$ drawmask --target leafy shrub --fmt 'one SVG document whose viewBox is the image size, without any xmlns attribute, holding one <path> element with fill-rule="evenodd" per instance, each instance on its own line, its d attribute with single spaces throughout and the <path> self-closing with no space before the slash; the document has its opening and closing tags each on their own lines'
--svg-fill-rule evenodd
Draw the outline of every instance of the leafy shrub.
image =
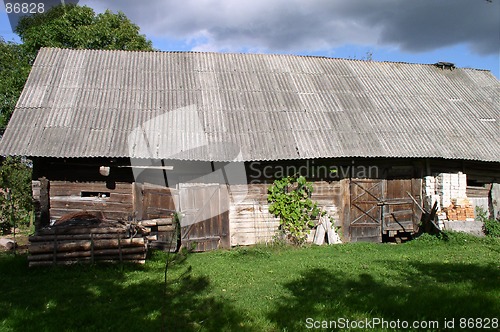
<svg viewBox="0 0 500 332">
<path fill-rule="evenodd" d="M 488 219 L 488 214 L 486 210 L 481 206 L 476 206 L 475 209 L 475 218 L 478 222 L 479 221 L 483 222 Z"/>
<path fill-rule="evenodd" d="M 495 219 L 489 218 L 486 212 L 483 208 L 478 206 L 475 210 L 476 214 L 478 220 L 483 222 L 484 223 L 483 228 L 484 234 L 491 237 L 495 237 L 500 238 L 500 221 Z"/>
<path fill-rule="evenodd" d="M 483 226 L 485 234 L 488 236 L 500 238 L 500 221 L 498 220 L 493 219 L 489 219 L 484 221 L 484 226 Z"/>
<path fill-rule="evenodd" d="M 274 181 L 274 184 L 269 188 L 268 195 L 268 200 L 270 203 L 269 212 L 280 218 L 280 231 L 293 243 L 299 245 L 304 243 L 311 229 L 314 225 L 313 220 L 319 216 L 320 210 L 315 202 L 312 201 L 310 197 L 312 193 L 312 184 L 307 182 L 304 176 L 288 176 L 288 177 Z"/>
</svg>

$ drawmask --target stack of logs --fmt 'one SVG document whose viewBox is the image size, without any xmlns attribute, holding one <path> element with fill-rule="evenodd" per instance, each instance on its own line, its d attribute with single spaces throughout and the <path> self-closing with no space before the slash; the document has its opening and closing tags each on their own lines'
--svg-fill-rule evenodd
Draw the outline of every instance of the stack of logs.
<svg viewBox="0 0 500 332">
<path fill-rule="evenodd" d="M 42 266 L 60 264 L 66 265 L 81 262 L 115 261 L 126 262 L 144 263 L 146 258 L 147 244 L 142 234 L 138 234 L 137 229 L 132 232 L 130 228 L 118 222 L 103 222 L 98 224 L 86 225 L 67 225 L 57 226 L 41 229 L 35 235 L 30 237 L 29 254 L 28 259 L 30 267 L 35 266 Z"/>
<path fill-rule="evenodd" d="M 144 220 L 138 223 L 143 228 L 145 233 L 150 234 L 145 238 L 150 242 L 148 247 L 168 251 L 173 252 L 177 251 L 179 244 L 179 230 L 176 230 L 175 221 L 173 216 L 171 217 L 154 219 Z"/>
<path fill-rule="evenodd" d="M 448 220 L 453 221 L 473 221 L 475 217 L 474 214 L 474 209 L 471 203 L 466 199 L 461 199 L 459 200 L 452 200 L 452 204 L 448 207 L 443 209 L 443 212 L 445 212 Z"/>
</svg>

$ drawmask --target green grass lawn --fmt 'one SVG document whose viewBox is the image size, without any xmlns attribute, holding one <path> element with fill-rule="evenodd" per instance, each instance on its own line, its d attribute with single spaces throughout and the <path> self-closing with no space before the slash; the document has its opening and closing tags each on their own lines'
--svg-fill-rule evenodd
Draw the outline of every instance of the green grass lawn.
<svg viewBox="0 0 500 332">
<path fill-rule="evenodd" d="M 175 255 L 168 272 L 168 285 L 164 296 L 164 273 L 165 253 L 154 252 L 144 266 L 126 265 L 79 266 L 48 268 L 28 268 L 26 256 L 1 253 L 0 258 L 0 331 L 161 331 L 307 331 L 306 319 L 334 321 L 342 318 L 356 321 L 374 318 L 396 321 L 436 320 L 441 324 L 454 318 L 456 328 L 460 318 L 499 318 L 500 309 L 500 241 L 489 238 L 483 239 L 454 235 L 446 242 L 425 237 L 402 245 L 361 243 L 307 248 L 263 247 L 245 248 L 196 254 Z"/>
</svg>

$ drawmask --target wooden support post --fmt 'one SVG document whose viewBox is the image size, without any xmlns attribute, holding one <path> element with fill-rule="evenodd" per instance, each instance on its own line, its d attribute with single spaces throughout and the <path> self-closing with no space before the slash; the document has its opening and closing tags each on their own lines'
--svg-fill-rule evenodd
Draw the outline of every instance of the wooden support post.
<svg viewBox="0 0 500 332">
<path fill-rule="evenodd" d="M 40 227 L 41 216 L 40 203 L 40 181 L 36 180 L 32 180 L 32 195 L 33 201 L 35 229 L 39 229 Z"/>
<path fill-rule="evenodd" d="M 496 219 L 500 218 L 500 184 L 498 183 L 492 183 L 491 188 L 489 194 L 488 205 L 490 216 L 490 218 L 495 219 Z"/>
<path fill-rule="evenodd" d="M 133 202 L 133 206 L 134 214 L 136 218 L 136 221 L 140 221 L 144 218 L 143 203 L 143 185 L 140 183 L 134 182 L 132 185 Z"/>
<path fill-rule="evenodd" d="M 342 209 L 340 215 L 342 219 L 342 230 L 343 242 L 350 242 L 350 207 L 351 209 L 350 202 L 351 199 L 350 194 L 350 179 L 346 179 L 342 179 L 340 182 L 342 197 Z"/>
<path fill-rule="evenodd" d="M 39 219 L 35 224 L 35 229 L 37 230 L 50 225 L 50 213 L 49 208 L 50 210 L 49 187 L 49 180 L 44 177 L 39 179 L 40 183 L 40 190 L 39 203 L 40 215 Z"/>
</svg>

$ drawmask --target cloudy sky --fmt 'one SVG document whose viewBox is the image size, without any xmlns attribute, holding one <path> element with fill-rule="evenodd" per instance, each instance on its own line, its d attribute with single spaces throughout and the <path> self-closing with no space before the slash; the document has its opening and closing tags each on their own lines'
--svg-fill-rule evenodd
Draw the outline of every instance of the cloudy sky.
<svg viewBox="0 0 500 332">
<path fill-rule="evenodd" d="M 123 11 L 160 50 L 181 50 L 301 54 L 363 59 L 370 54 L 374 61 L 397 61 L 421 63 L 434 63 L 440 61 L 454 62 L 458 67 L 470 67 L 491 70 L 496 77 L 500 77 L 500 0 L 296 0 L 149 0 L 145 1 L 129 0 L 80 0 L 79 4 L 90 6 L 100 13 L 104 10 Z M 10 28 L 2 23 L 0 30 L 5 39 L 13 38 Z M 4 10 L 1 19 L 6 20 Z"/>
</svg>

